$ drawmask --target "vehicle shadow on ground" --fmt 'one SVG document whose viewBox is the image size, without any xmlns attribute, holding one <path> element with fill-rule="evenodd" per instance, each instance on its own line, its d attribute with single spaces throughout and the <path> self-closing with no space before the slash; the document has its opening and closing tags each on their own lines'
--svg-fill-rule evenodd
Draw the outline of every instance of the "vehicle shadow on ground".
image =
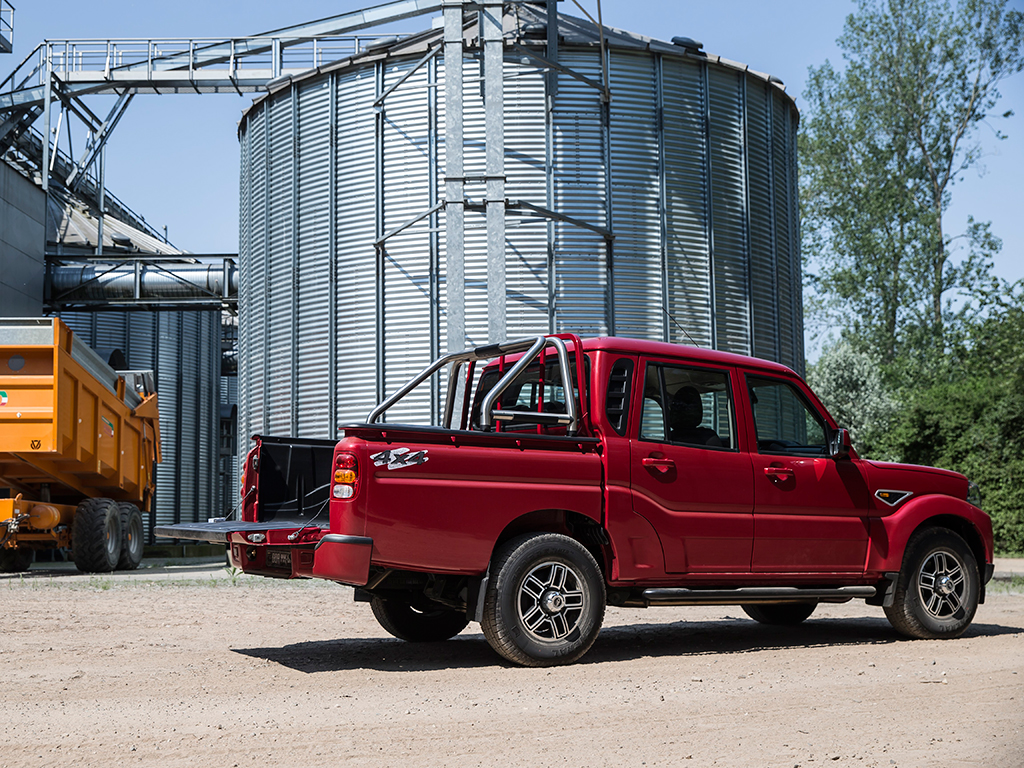
<svg viewBox="0 0 1024 768">
<path fill-rule="evenodd" d="M 655 657 L 682 657 L 719 654 L 751 653 L 764 650 L 889 644 L 910 641 L 897 634 L 884 618 L 810 620 L 796 627 L 780 627 L 761 625 L 748 620 L 619 625 L 605 627 L 590 651 L 578 664 L 589 664 L 625 661 Z M 397 672 L 499 666 L 506 663 L 490 649 L 482 634 L 466 632 L 449 641 L 433 643 L 408 643 L 390 638 L 343 639 L 296 643 L 280 647 L 234 648 L 235 653 L 276 663 L 301 672 L 310 673 L 366 669 Z M 965 634 L 964 638 L 997 636 L 1022 632 L 1024 627 L 974 623 Z"/>
</svg>

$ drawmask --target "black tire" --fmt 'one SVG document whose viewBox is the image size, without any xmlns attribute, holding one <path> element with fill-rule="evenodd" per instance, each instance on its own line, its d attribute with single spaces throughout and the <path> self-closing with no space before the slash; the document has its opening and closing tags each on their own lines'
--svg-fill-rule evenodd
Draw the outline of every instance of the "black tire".
<svg viewBox="0 0 1024 768">
<path fill-rule="evenodd" d="M 116 566 L 116 570 L 133 570 L 137 569 L 142 560 L 144 547 L 144 532 L 142 515 L 139 509 L 133 504 L 126 502 L 118 502 L 121 526 L 121 550 Z"/>
<path fill-rule="evenodd" d="M 33 550 L 21 548 L 5 548 L 0 550 L 0 573 L 20 573 L 28 570 L 33 560 Z"/>
<path fill-rule="evenodd" d="M 121 515 L 117 504 L 109 499 L 87 499 L 78 505 L 73 524 L 72 541 L 73 557 L 76 567 L 81 571 L 87 573 L 105 573 L 113 571 L 117 565 L 121 554 Z"/>
<path fill-rule="evenodd" d="M 495 651 L 509 661 L 524 666 L 540 667 L 572 663 L 582 657 L 594 643 L 601 628 L 605 609 L 605 586 L 601 570 L 591 553 L 578 542 L 564 535 L 545 533 L 527 535 L 513 539 L 499 549 L 492 562 L 481 623 L 485 637 Z"/>
<path fill-rule="evenodd" d="M 814 602 L 795 603 L 759 604 L 741 605 L 743 611 L 752 619 L 762 624 L 788 626 L 800 624 L 810 616 L 818 605 Z"/>
<path fill-rule="evenodd" d="M 375 617 L 383 628 L 393 636 L 409 642 L 433 642 L 444 641 L 456 635 L 466 627 L 468 622 L 464 612 L 445 608 L 436 608 L 421 610 L 399 599 L 386 599 L 375 595 L 371 600 L 371 608 Z"/>
<path fill-rule="evenodd" d="M 915 534 L 908 543 L 896 587 L 892 606 L 884 608 L 888 620 L 899 633 L 912 638 L 925 639 L 950 639 L 960 636 L 973 620 L 978 604 L 980 588 L 980 576 L 976 559 L 967 543 L 956 533 L 944 528 L 929 528 Z"/>
</svg>

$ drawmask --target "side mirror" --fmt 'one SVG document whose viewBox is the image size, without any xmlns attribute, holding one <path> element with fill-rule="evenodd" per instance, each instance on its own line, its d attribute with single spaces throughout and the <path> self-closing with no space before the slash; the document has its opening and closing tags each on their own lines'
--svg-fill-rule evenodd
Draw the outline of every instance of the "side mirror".
<svg viewBox="0 0 1024 768">
<path fill-rule="evenodd" d="M 839 428 L 833 432 L 830 445 L 830 451 L 832 458 L 838 460 L 848 458 L 852 448 L 849 430 L 843 428 Z"/>
</svg>

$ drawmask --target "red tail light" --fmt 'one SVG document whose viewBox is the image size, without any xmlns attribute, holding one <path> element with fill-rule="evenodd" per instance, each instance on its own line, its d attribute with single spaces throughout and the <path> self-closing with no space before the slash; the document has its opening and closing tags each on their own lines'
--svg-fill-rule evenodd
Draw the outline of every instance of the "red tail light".
<svg viewBox="0 0 1024 768">
<path fill-rule="evenodd" d="M 358 463 L 356 457 L 349 453 L 336 453 L 334 463 L 332 497 L 338 499 L 345 499 L 352 498 L 355 494 L 356 485 L 358 480 Z"/>
</svg>

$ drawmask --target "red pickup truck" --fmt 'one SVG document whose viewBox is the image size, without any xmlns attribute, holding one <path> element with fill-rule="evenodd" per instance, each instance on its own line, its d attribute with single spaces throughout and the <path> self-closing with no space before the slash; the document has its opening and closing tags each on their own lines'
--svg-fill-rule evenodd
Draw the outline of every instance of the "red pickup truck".
<svg viewBox="0 0 1024 768">
<path fill-rule="evenodd" d="M 493 649 L 513 663 L 536 666 L 568 663 L 580 658 L 596 640 L 607 606 L 740 605 L 751 618 L 767 624 L 796 624 L 810 616 L 818 603 L 860 599 L 882 608 L 897 632 L 916 638 L 956 638 L 970 625 L 993 569 L 992 529 L 973 484 L 953 471 L 859 459 L 847 431 L 838 426 L 802 379 L 785 366 L 758 359 L 678 345 L 618 338 L 581 339 L 564 333 L 487 346 L 441 357 L 373 411 L 364 424 L 348 425 L 340 442 L 260 437 L 246 459 L 240 520 L 157 528 L 158 535 L 226 542 L 232 563 L 247 573 L 286 578 L 314 577 L 354 586 L 386 631 L 409 642 L 446 640 L 476 620 Z M 387 412 L 431 379 L 448 387 L 438 426 L 386 423 Z"/>
</svg>

